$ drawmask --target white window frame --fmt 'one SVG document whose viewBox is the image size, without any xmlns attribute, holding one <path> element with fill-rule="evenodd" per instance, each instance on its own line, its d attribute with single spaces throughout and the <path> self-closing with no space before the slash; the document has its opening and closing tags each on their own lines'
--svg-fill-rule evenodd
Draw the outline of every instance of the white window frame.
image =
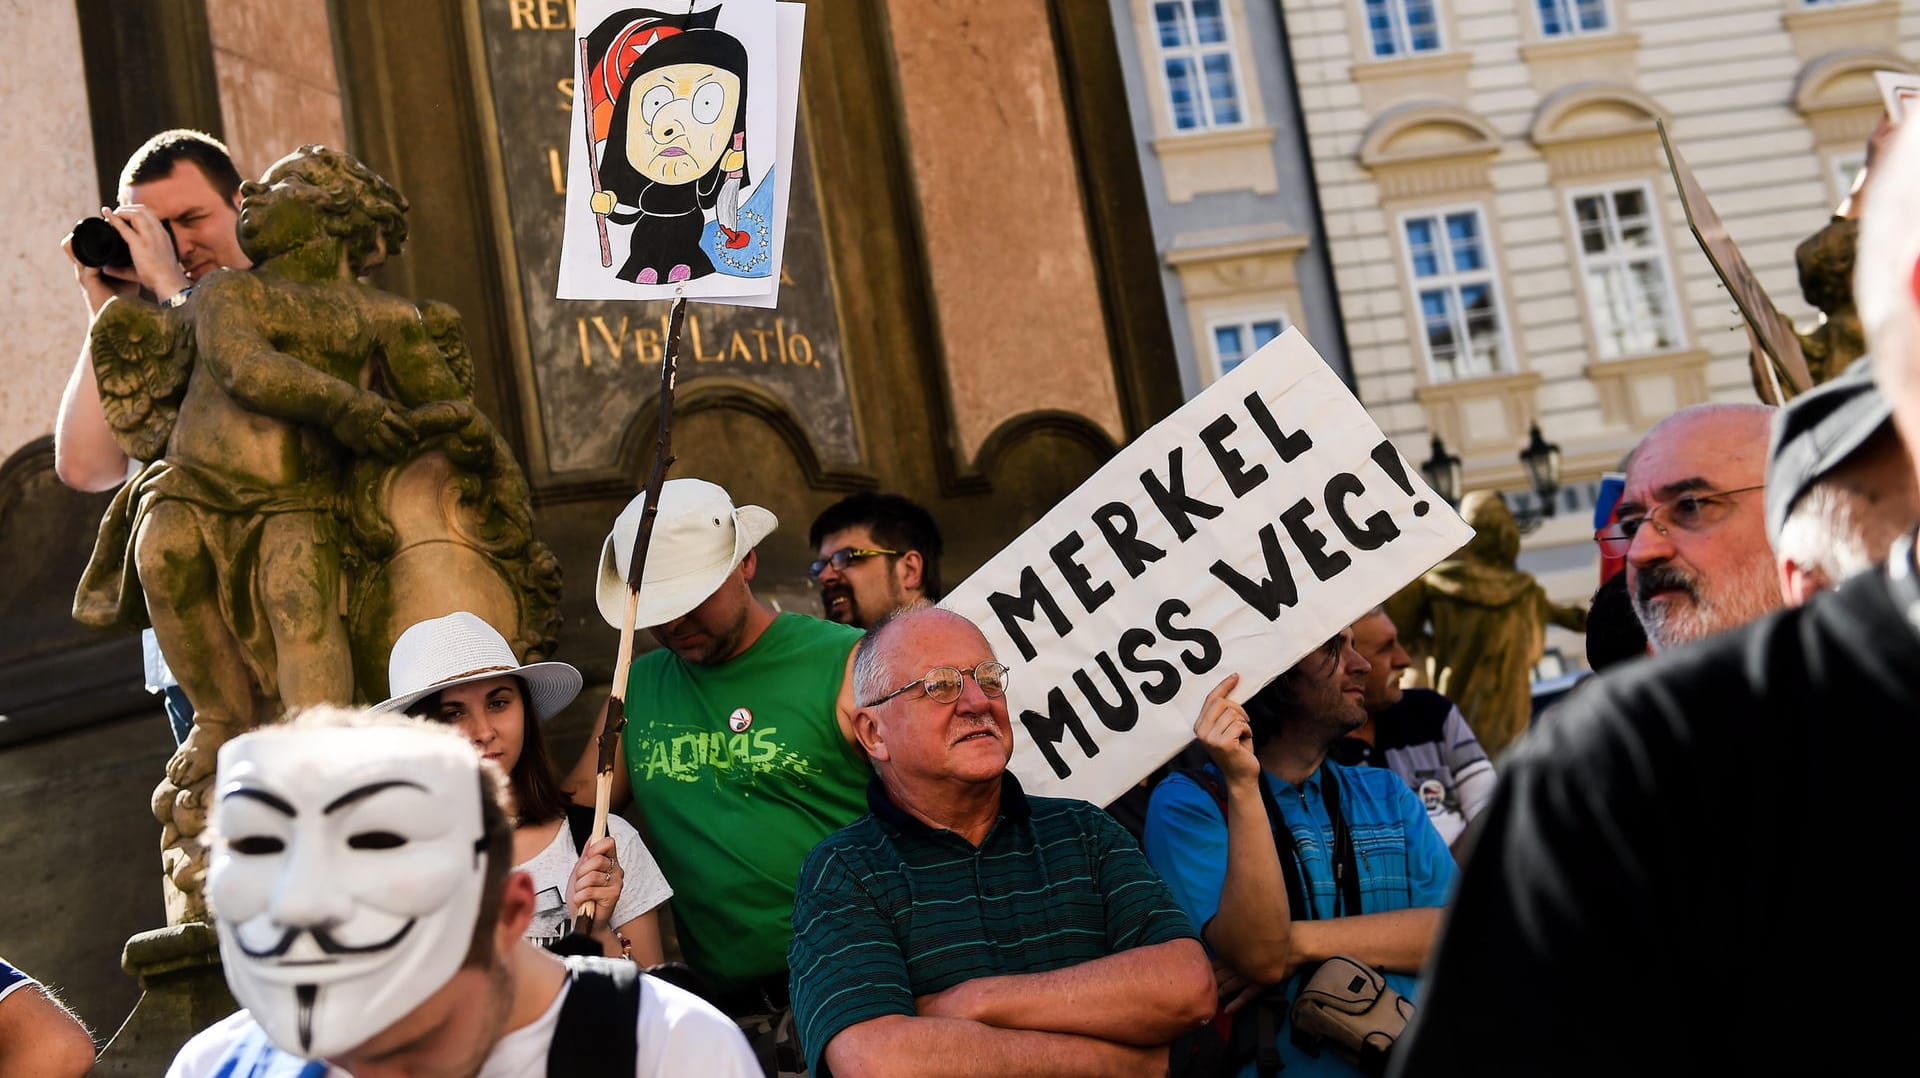
<svg viewBox="0 0 1920 1078">
<path fill-rule="evenodd" d="M 1406 6 L 1409 0 L 1383 0 L 1389 6 L 1395 50 L 1384 54 L 1378 51 L 1368 7 L 1368 0 L 1358 0 L 1360 8 L 1360 25 L 1366 48 L 1365 61 L 1382 61 L 1442 53 L 1447 47 L 1443 0 L 1426 0 L 1433 8 L 1435 43 L 1431 49 L 1414 49 Z"/>
<path fill-rule="evenodd" d="M 1662 221 L 1662 206 L 1652 185 L 1646 180 L 1623 180 L 1568 188 L 1562 193 L 1579 270 L 1580 286 L 1586 301 L 1586 312 L 1596 359 L 1610 361 L 1682 351 L 1688 347 L 1687 326 L 1679 304 L 1673 261 Z M 1650 257 L 1657 260 L 1661 272 L 1670 341 L 1666 347 L 1643 351 L 1626 351 L 1610 355 L 1603 352 L 1607 337 L 1601 318 L 1600 299 L 1591 288 L 1589 271 L 1597 266 L 1625 269 Z M 1638 190 L 1645 201 L 1648 225 L 1651 236 L 1651 254 L 1610 253 L 1603 256 L 1592 256 L 1586 251 L 1576 204 L 1580 198 L 1604 196 L 1609 220 L 1617 230 L 1617 213 L 1612 195 L 1629 189 Z"/>
<path fill-rule="evenodd" d="M 1460 383 L 1480 378 L 1518 373 L 1518 357 L 1512 343 L 1511 323 L 1505 303 L 1499 255 L 1491 223 L 1493 218 L 1485 203 L 1472 202 L 1411 208 L 1396 214 L 1395 231 L 1409 288 L 1409 300 L 1430 383 L 1437 384 Z M 1455 292 L 1464 285 L 1481 283 L 1482 277 L 1491 290 L 1498 327 L 1496 338 L 1497 362 L 1493 370 L 1460 372 L 1447 373 L 1435 363 L 1420 297 L 1421 291 L 1443 286 Z M 1445 217 L 1467 211 L 1476 215 L 1485 262 L 1483 269 L 1464 273 L 1448 271 L 1422 278 L 1417 272 L 1406 224 L 1413 219 L 1431 218 L 1440 224 L 1440 239 L 1445 240 Z M 1455 333 L 1465 351 L 1465 311 Z"/>
<path fill-rule="evenodd" d="M 1208 385 L 1226 375 L 1218 345 L 1217 330 L 1230 327 L 1240 329 L 1245 335 L 1245 344 L 1249 347 L 1242 357 L 1242 363 L 1259 349 L 1251 344 L 1253 324 L 1261 322 L 1279 322 L 1279 331 L 1276 336 L 1283 335 L 1293 324 L 1291 317 L 1283 308 L 1275 307 L 1218 315 L 1206 321 L 1206 334 L 1208 369 Z"/>
<path fill-rule="evenodd" d="M 1605 19 L 1604 25 L 1595 29 L 1584 29 L 1578 25 L 1577 8 L 1579 0 L 1549 0 L 1564 10 L 1564 25 L 1568 28 L 1558 33 L 1550 33 L 1547 29 L 1544 16 L 1540 9 L 1541 0 L 1526 0 L 1532 9 L 1542 40 L 1559 41 L 1584 36 L 1596 36 L 1618 32 L 1620 28 L 1612 0 L 1600 0 Z"/>
<path fill-rule="evenodd" d="M 1201 44 L 1197 36 L 1197 19 L 1193 11 L 1194 0 L 1146 0 L 1148 29 L 1154 42 L 1169 130 L 1180 136 L 1212 131 L 1232 130 L 1250 126 L 1250 114 L 1247 87 L 1237 52 L 1237 30 L 1234 23 L 1234 5 L 1227 0 L 1217 0 L 1223 37 L 1220 42 Z M 1220 123 L 1214 119 L 1214 102 L 1209 92 L 1204 60 L 1215 53 L 1226 57 L 1234 85 L 1238 120 Z M 1172 95 L 1173 83 L 1166 71 L 1167 61 L 1185 59 L 1192 63 L 1200 124 L 1182 128 Z M 1161 3 L 1176 3 L 1181 7 L 1188 31 L 1189 45 L 1170 47 L 1161 42 L 1158 8 Z"/>
</svg>

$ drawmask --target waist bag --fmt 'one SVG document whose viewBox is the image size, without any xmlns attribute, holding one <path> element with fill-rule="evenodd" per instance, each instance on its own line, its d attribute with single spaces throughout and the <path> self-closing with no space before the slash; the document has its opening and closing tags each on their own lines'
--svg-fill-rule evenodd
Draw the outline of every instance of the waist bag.
<svg viewBox="0 0 1920 1078">
<path fill-rule="evenodd" d="M 1345 956 L 1334 956 L 1324 961 L 1300 989 L 1291 1008 L 1291 1034 L 1296 1045 L 1316 1057 L 1326 1047 L 1372 1076 L 1384 1074 L 1389 1050 L 1404 1031 L 1414 1012 L 1414 1006 L 1391 987 L 1380 973 L 1364 963 Z"/>
</svg>

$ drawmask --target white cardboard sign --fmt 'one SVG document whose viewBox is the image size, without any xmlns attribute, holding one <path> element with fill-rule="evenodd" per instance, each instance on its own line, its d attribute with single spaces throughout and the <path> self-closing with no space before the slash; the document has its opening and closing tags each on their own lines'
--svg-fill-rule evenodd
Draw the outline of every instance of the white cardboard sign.
<svg viewBox="0 0 1920 1078">
<path fill-rule="evenodd" d="M 1232 672 L 1242 676 L 1233 697 L 1242 701 L 1359 616 L 1466 543 L 1473 531 L 1395 450 L 1356 399 L 1297 330 L 1289 330 L 1139 438 L 948 596 L 942 605 L 974 620 L 1010 671 L 1008 702 L 1016 746 L 1011 767 L 1029 793 L 1108 803 L 1189 743 L 1203 697 Z"/>
</svg>

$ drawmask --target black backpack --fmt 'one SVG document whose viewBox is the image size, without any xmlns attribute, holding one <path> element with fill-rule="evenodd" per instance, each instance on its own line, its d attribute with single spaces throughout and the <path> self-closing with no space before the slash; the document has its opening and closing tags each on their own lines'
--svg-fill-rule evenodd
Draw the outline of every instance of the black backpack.
<svg viewBox="0 0 1920 1078">
<path fill-rule="evenodd" d="M 641 1005 L 641 972 L 635 963 L 622 959 L 581 956 L 565 956 L 572 986 L 562 1005 L 548 1055 L 547 1078 L 576 1078 L 582 1074 L 611 1078 L 635 1078 L 636 1031 Z"/>
</svg>

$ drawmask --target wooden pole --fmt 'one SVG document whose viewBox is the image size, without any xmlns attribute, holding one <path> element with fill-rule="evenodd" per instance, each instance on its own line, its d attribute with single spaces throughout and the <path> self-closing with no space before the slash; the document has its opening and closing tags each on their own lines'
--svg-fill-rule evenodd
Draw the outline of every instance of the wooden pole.
<svg viewBox="0 0 1920 1078">
<path fill-rule="evenodd" d="M 580 100 L 588 106 L 582 109 L 586 157 L 594 194 L 599 194 L 603 190 L 594 153 L 592 94 L 590 86 L 581 86 L 579 90 Z M 612 265 L 612 257 L 606 215 L 595 212 L 596 225 L 603 269 Z M 579 41 L 581 62 L 579 78 L 584 81 L 591 78 L 591 67 L 588 41 L 583 38 Z"/>
<path fill-rule="evenodd" d="M 590 843 L 606 836 L 612 786 L 620 738 L 626 724 L 624 695 L 629 674 L 636 631 L 636 620 L 647 555 L 657 514 L 660 492 L 673 461 L 671 439 L 677 362 L 687 302 L 683 296 L 672 300 L 667 340 L 663 351 L 658 399 L 659 419 L 653 463 L 644 491 L 642 512 L 636 531 L 627 582 L 628 587 L 613 679 L 606 703 L 598 745 L 594 822 Z M 582 903 L 578 917 L 579 933 L 590 936 L 594 926 L 593 903 Z"/>
</svg>

